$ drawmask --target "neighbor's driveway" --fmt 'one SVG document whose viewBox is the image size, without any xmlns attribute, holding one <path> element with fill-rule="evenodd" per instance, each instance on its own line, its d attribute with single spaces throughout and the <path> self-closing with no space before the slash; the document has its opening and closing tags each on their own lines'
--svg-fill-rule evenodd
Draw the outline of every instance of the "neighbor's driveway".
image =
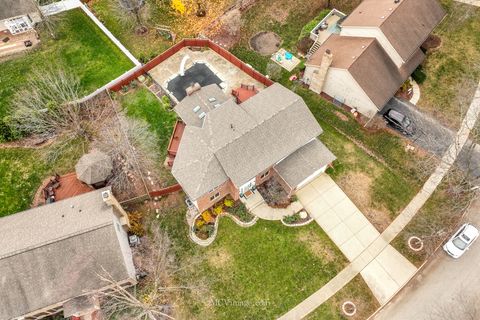
<svg viewBox="0 0 480 320">
<path fill-rule="evenodd" d="M 478 275 L 480 263 L 480 243 L 473 244 L 470 250 L 457 260 L 450 258 L 444 251 L 440 249 L 431 260 L 426 268 L 421 271 L 410 284 L 381 311 L 374 319 L 377 320 L 408 320 L 412 319 L 421 320 L 428 320 L 440 318 L 436 312 L 441 312 L 442 308 L 450 308 L 455 312 L 455 305 L 458 304 L 463 308 L 467 304 L 471 303 L 480 297 L 480 278 Z M 477 199 L 470 208 L 467 216 L 467 220 L 480 227 L 480 199 Z M 464 302 L 460 302 L 463 298 Z"/>
<path fill-rule="evenodd" d="M 349 260 L 352 261 L 379 237 L 379 233 L 331 178 L 327 174 L 323 174 L 298 191 L 296 195 L 305 208 Z M 383 304 L 394 295 L 397 291 L 416 271 L 416 267 L 391 246 L 389 245 L 362 270 L 361 274 L 379 302 Z"/>
<path fill-rule="evenodd" d="M 407 138 L 422 148 L 438 156 L 442 156 L 452 143 L 456 133 L 450 129 L 445 127 L 435 119 L 419 111 L 416 106 L 408 102 L 396 98 L 392 98 L 383 109 L 382 113 L 386 112 L 390 109 L 394 109 L 403 113 L 409 117 L 415 125 L 416 129 L 416 133 L 412 136 Z M 468 142 L 458 157 L 457 162 L 462 169 L 470 171 L 474 177 L 480 177 L 480 145 L 475 145 L 473 150 L 470 154 L 469 151 L 472 142 Z"/>
</svg>

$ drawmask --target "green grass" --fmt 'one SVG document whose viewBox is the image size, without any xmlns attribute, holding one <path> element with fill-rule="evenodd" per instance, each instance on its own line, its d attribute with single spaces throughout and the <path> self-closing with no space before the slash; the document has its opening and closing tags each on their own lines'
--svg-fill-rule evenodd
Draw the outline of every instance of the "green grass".
<svg viewBox="0 0 480 320">
<path fill-rule="evenodd" d="M 418 105 L 420 109 L 432 114 L 443 122 L 446 126 L 456 127 L 461 123 L 462 113 L 466 111 L 480 79 L 480 30 L 480 7 L 459 3 L 452 0 L 441 0 L 448 14 L 434 33 L 442 39 L 441 47 L 429 53 L 424 65 L 423 70 L 427 77 L 425 81 L 421 86 L 421 98 Z"/>
<path fill-rule="evenodd" d="M 78 140 L 71 143 L 66 149 L 62 150 L 61 156 L 52 162 L 45 157 L 55 146 L 48 147 L 36 150 L 23 148 L 10 148 L 0 149 L 0 217 L 21 211 L 29 208 L 36 190 L 40 185 L 43 179 L 55 173 L 63 174 L 74 170 L 74 165 L 78 159 L 83 153 L 83 141 Z"/>
<path fill-rule="evenodd" d="M 184 207 L 161 214 L 160 224 L 173 241 L 176 255 L 181 265 L 191 265 L 191 257 L 202 257 L 201 263 L 193 265 L 186 273 L 179 275 L 179 282 L 194 285 L 200 279 L 208 279 L 208 294 L 204 294 L 200 297 L 193 297 L 187 291 L 183 295 L 183 308 L 188 319 L 273 319 L 283 314 L 321 287 L 332 278 L 346 265 L 347 261 L 320 228 L 315 223 L 299 228 L 287 228 L 279 222 L 260 221 L 252 228 L 241 228 L 227 218 L 221 218 L 217 239 L 210 247 L 203 248 L 190 242 L 187 236 L 187 228 L 184 221 Z"/>
<path fill-rule="evenodd" d="M 306 320 L 336 320 L 359 319 L 366 319 L 375 312 L 376 309 L 380 306 L 365 282 L 362 277 L 358 275 L 344 287 L 332 297 L 324 303 L 306 318 Z M 341 310 L 341 305 L 347 301 L 351 301 L 357 306 L 357 314 L 352 318 L 345 316 Z"/>
<path fill-rule="evenodd" d="M 177 117 L 175 113 L 170 108 L 170 104 L 168 99 L 165 95 L 161 102 L 156 96 L 143 86 L 128 92 L 126 95 L 116 95 L 128 117 L 136 118 L 147 122 L 151 130 L 156 136 L 158 144 L 158 148 L 157 152 L 158 158 L 156 161 L 157 165 L 157 177 L 162 181 L 162 185 L 166 186 L 176 183 L 176 181 L 169 170 L 167 170 L 163 164 L 167 153 L 167 148 Z"/>
<path fill-rule="evenodd" d="M 158 100 L 155 95 L 146 88 L 142 86 L 123 96 L 118 96 L 121 104 L 128 116 L 144 120 L 149 123 L 150 127 L 157 137 L 159 142 L 160 154 L 166 155 L 168 144 L 177 118 L 175 113 L 169 108 L 169 100 L 165 95 L 162 101 Z"/>
<path fill-rule="evenodd" d="M 418 267 L 429 258 L 436 248 L 454 232 L 460 222 L 465 209 L 472 199 L 473 194 L 464 193 L 454 197 L 451 193 L 453 189 L 459 189 L 457 183 L 451 181 L 447 178 L 440 185 L 421 209 L 410 222 L 392 242 L 392 246 L 405 256 L 414 264 Z M 424 249 L 420 251 L 416 252 L 410 249 L 408 245 L 408 239 L 412 236 L 416 236 L 421 238 L 424 243 Z"/>
<path fill-rule="evenodd" d="M 140 36 L 135 34 L 134 30 L 131 26 L 127 26 L 117 18 L 117 14 L 114 8 L 115 3 L 110 0 L 98 0 L 93 2 L 92 7 L 95 14 L 98 18 L 131 53 L 139 60 L 145 62 L 159 54 L 170 47 L 172 42 L 160 36 L 155 36 L 155 31 L 151 28 L 148 34 Z M 152 15 L 154 22 L 151 24 L 158 25 L 167 25 L 171 24 L 174 18 L 167 6 L 157 6 L 153 0 L 149 9 Z"/>
<path fill-rule="evenodd" d="M 31 75 L 34 70 L 43 70 L 51 68 L 63 68 L 68 72 L 73 73 L 79 77 L 82 91 L 86 94 L 102 86 L 131 68 L 133 64 L 79 8 L 61 14 L 62 18 L 58 25 L 58 40 L 52 40 L 45 31 L 40 33 L 42 41 L 39 47 L 30 53 L 22 54 L 10 60 L 0 63 L 1 72 L 0 83 L 0 118 L 6 115 L 14 94 L 26 81 Z"/>
</svg>

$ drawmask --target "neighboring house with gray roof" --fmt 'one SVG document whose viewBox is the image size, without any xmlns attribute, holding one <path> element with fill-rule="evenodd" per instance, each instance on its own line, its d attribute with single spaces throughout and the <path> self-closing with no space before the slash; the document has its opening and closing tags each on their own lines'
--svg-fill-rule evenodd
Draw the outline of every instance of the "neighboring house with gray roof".
<svg viewBox="0 0 480 320">
<path fill-rule="evenodd" d="M 1 218 L 0 219 L 0 290 L 1 294 L 0 311 L 0 319 L 39 319 L 62 311 L 66 303 L 78 297 L 107 289 L 106 284 L 101 281 L 98 275 L 106 275 L 105 271 L 115 280 L 125 286 L 136 284 L 136 276 L 126 231 L 128 224 L 128 217 L 111 193 L 109 188 L 105 188 Z M 76 314 L 70 302 L 68 314 Z"/>
<path fill-rule="evenodd" d="M 13 35 L 27 31 L 33 28 L 35 24 L 41 21 L 41 17 L 34 2 L 36 0 L 3 0 L 0 6 L 0 32 L 7 30 Z"/>
<path fill-rule="evenodd" d="M 281 180 L 291 194 L 305 181 L 313 178 L 325 170 L 335 157 L 317 138 L 323 131 L 301 97 L 279 84 L 273 84 L 239 105 L 232 98 L 228 98 L 217 85 L 204 87 L 180 102 L 174 109 L 186 125 L 172 169 L 172 173 L 188 196 L 200 211 L 207 209 L 223 198 L 228 195 L 237 200 L 274 175 Z M 223 103 L 211 107 L 210 94 Z M 284 178 L 277 169 L 278 165 L 289 176 Z M 305 163 L 305 155 L 311 156 L 311 162 Z"/>
<path fill-rule="evenodd" d="M 309 57 L 303 79 L 312 91 L 319 93 L 323 92 L 336 100 L 356 109 L 361 113 L 372 118 L 388 101 L 424 59 L 425 55 L 420 48 L 437 25 L 442 21 L 445 13 L 440 3 L 436 0 L 364 0 L 340 25 L 340 34 L 333 34 L 314 51 Z"/>
</svg>

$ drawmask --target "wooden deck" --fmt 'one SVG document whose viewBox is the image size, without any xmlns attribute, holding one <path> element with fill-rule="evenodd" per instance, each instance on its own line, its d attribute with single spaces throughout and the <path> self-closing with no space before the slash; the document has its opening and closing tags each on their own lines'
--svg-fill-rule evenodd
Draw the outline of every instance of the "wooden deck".
<svg viewBox="0 0 480 320">
<path fill-rule="evenodd" d="M 94 190 L 93 188 L 85 184 L 77 179 L 75 171 L 71 173 L 67 174 L 60 177 L 60 187 L 55 190 L 56 201 L 58 201 L 79 195 Z"/>
</svg>

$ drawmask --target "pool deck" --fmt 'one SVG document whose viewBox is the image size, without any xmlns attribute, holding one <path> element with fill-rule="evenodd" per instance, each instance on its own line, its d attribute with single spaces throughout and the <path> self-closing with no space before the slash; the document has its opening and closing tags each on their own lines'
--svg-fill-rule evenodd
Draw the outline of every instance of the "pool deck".
<svg viewBox="0 0 480 320">
<path fill-rule="evenodd" d="M 265 89 L 265 86 L 259 82 L 255 80 L 218 54 L 212 50 L 208 49 L 197 51 L 192 50 L 188 48 L 183 48 L 151 70 L 149 72 L 153 79 L 162 86 L 163 89 L 167 91 L 167 85 L 170 80 L 178 76 L 182 59 L 186 54 L 191 58 L 187 60 L 185 67 L 186 70 L 191 67 L 195 63 L 206 63 L 209 68 L 221 79 L 224 85 L 223 90 L 227 95 L 231 94 L 232 90 L 241 86 L 241 84 L 253 85 L 259 90 Z"/>
</svg>

